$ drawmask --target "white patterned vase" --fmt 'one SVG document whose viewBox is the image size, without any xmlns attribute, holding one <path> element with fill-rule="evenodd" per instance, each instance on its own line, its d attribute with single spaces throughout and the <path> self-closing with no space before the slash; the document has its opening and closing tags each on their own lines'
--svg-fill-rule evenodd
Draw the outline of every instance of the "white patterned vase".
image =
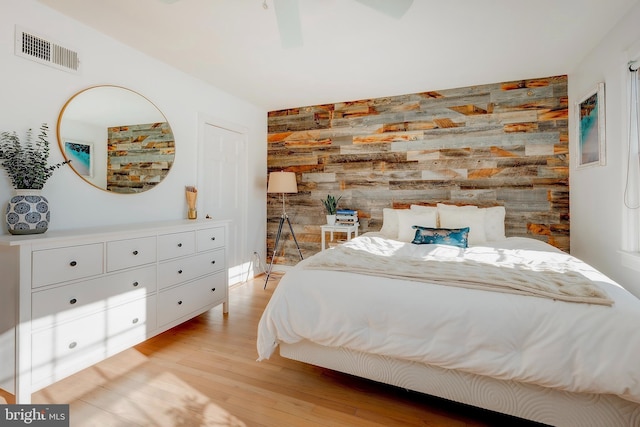
<svg viewBox="0 0 640 427">
<path fill-rule="evenodd" d="M 43 233 L 47 231 L 50 219 L 50 214 L 48 200 L 42 195 L 40 190 L 15 190 L 15 194 L 10 200 L 7 206 L 6 213 L 6 220 L 8 232 L 15 235 L 36 234 Z"/>
</svg>

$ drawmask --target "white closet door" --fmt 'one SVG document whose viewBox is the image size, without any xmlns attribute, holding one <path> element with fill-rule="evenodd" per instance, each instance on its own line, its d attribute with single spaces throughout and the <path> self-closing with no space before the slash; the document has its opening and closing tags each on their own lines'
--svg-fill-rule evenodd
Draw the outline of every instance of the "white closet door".
<svg viewBox="0 0 640 427">
<path fill-rule="evenodd" d="M 241 130 L 236 130 L 217 124 L 210 120 L 204 120 L 201 127 L 200 148 L 199 152 L 198 219 L 203 218 L 208 215 L 215 219 L 232 219 L 229 229 L 228 244 L 229 258 L 228 262 L 229 270 L 229 283 L 233 284 L 243 280 L 243 270 L 246 274 L 245 263 L 251 260 L 251 255 L 246 253 L 247 189 L 247 135 Z"/>
</svg>

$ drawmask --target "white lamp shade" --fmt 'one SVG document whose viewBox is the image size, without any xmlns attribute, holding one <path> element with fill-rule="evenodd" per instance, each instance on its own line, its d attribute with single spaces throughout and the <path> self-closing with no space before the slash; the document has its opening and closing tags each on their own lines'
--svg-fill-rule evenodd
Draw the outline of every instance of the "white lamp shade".
<svg viewBox="0 0 640 427">
<path fill-rule="evenodd" d="M 278 172 L 271 172 L 269 175 L 269 180 L 268 184 L 267 193 L 296 193 L 298 192 L 297 188 L 296 175 L 294 172 L 287 172 L 282 171 Z"/>
</svg>

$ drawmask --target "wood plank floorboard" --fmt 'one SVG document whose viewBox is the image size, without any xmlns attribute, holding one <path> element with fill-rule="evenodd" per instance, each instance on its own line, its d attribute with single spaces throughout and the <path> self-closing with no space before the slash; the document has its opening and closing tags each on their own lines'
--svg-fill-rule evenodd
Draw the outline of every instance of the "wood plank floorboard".
<svg viewBox="0 0 640 427">
<path fill-rule="evenodd" d="M 250 427 L 325 426 L 381 427 L 385 426 L 474 427 L 503 426 L 531 426 L 535 424 L 450 402 L 283 358 L 276 354 L 266 361 L 257 362 L 256 341 L 257 325 L 263 310 L 277 285 L 280 276 L 274 273 L 267 289 L 263 290 L 264 276 L 230 288 L 230 314 L 224 315 L 220 306 L 164 333 L 39 391 L 33 395 L 33 403 L 69 403 L 71 426 L 155 427 L 242 426 Z"/>
</svg>

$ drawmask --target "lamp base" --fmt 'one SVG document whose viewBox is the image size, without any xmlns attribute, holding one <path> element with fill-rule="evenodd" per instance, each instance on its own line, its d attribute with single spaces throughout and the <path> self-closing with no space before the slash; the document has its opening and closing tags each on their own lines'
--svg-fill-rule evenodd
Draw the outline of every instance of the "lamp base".
<svg viewBox="0 0 640 427">
<path fill-rule="evenodd" d="M 276 255 L 280 238 L 281 237 L 283 225 L 285 220 L 287 221 L 290 231 L 298 251 L 301 260 L 303 260 L 303 256 L 298 243 L 290 221 L 286 213 L 283 213 L 280 218 L 280 220 L 276 237 L 273 254 L 271 258 L 270 264 L 263 289 L 266 289 L 267 284 L 272 270 L 274 259 Z"/>
</svg>

